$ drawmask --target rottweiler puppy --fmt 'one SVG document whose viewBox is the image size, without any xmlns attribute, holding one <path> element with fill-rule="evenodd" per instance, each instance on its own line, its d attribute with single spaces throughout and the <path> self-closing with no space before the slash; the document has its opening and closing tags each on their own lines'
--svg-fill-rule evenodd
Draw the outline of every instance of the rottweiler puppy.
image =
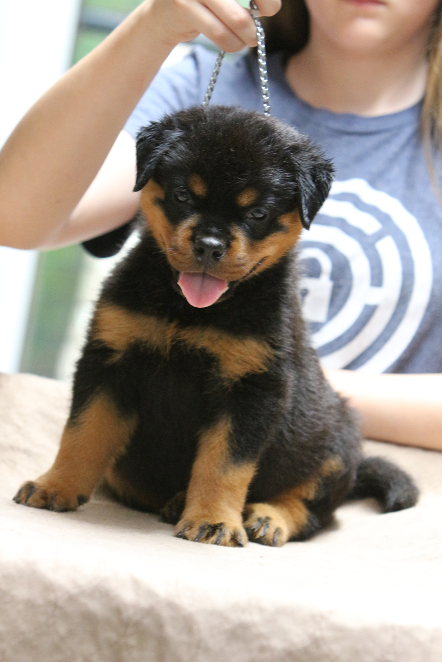
<svg viewBox="0 0 442 662">
<path fill-rule="evenodd" d="M 328 524 L 334 511 L 347 497 L 377 496 L 385 512 L 410 507 L 417 501 L 417 490 L 409 476 L 387 460 L 362 458 L 358 427 L 353 412 L 325 380 L 301 315 L 296 245 L 303 229 L 308 227 L 327 196 L 332 180 L 333 166 L 309 140 L 273 118 L 231 107 L 211 106 L 180 111 L 141 130 L 137 143 L 137 191 L 141 189 L 141 215 L 144 220 L 141 240 L 105 282 L 76 371 L 71 410 L 54 466 L 36 481 L 24 484 L 14 499 L 20 504 L 59 511 L 74 510 L 87 501 L 102 475 L 116 496 L 130 506 L 162 515 L 164 521 L 176 524 L 175 535 L 190 540 L 229 546 L 244 546 L 248 540 L 274 546 L 308 538 Z"/>
</svg>

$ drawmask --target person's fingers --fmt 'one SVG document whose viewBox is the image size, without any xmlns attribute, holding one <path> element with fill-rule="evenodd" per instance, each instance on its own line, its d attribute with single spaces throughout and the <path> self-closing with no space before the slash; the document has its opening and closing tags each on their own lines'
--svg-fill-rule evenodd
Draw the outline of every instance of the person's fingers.
<svg viewBox="0 0 442 662">
<path fill-rule="evenodd" d="M 255 46 L 257 42 L 256 37 L 256 27 L 248 9 L 242 6 L 235 0 L 203 0 L 205 5 L 223 24 L 230 32 L 241 40 L 246 46 Z M 266 15 L 270 16 L 278 12 L 281 6 L 281 0 L 259 0 L 256 3 L 260 15 Z"/>
<path fill-rule="evenodd" d="M 203 0 L 206 7 L 221 21 L 224 26 L 247 46 L 252 46 L 256 45 L 256 30 L 254 22 L 248 9 L 242 6 L 235 0 Z"/>
<path fill-rule="evenodd" d="M 171 0 L 167 7 L 160 1 L 153 6 L 160 17 L 159 22 L 164 33 L 164 40 L 173 43 L 193 40 L 197 34 L 201 33 L 216 44 L 221 49 L 228 52 L 235 52 L 247 46 L 256 46 L 256 27 L 248 9 L 242 6 L 235 0 Z M 280 0 L 257 0 L 258 11 L 263 15 L 271 15 L 277 12 L 280 7 Z"/>
<path fill-rule="evenodd" d="M 255 0 L 260 15 L 265 16 L 272 16 L 280 10 L 281 6 L 281 0 Z"/>
<path fill-rule="evenodd" d="M 150 26 L 156 25 L 155 33 L 161 41 L 173 47 L 179 43 L 193 40 L 201 33 L 216 44 L 219 48 L 228 52 L 235 52 L 245 48 L 248 44 L 237 35 L 205 4 L 205 0 L 146 0 L 151 19 Z M 224 0 L 227 5 L 239 7 L 242 12 L 248 13 L 237 4 L 236 0 Z"/>
</svg>

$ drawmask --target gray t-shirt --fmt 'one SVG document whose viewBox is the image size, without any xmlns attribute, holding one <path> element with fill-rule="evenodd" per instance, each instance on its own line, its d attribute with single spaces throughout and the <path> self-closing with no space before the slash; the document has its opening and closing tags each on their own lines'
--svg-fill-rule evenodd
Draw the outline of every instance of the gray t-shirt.
<svg viewBox="0 0 442 662">
<path fill-rule="evenodd" d="M 336 175 L 331 193 L 308 232 L 303 233 L 301 256 L 304 268 L 301 284 L 304 314 L 310 325 L 313 341 L 325 367 L 346 368 L 375 372 L 442 373 L 442 209 L 432 187 L 419 134 L 420 104 L 391 115 L 368 118 L 313 108 L 297 98 L 285 80 L 283 55 L 279 53 L 268 57 L 269 85 L 272 114 L 314 140 L 335 163 Z M 202 102 L 212 71 L 216 55 L 199 46 L 178 65 L 160 71 L 124 128 L 135 138 L 140 127 L 169 113 Z M 237 56 L 223 64 L 211 102 L 262 111 L 261 96 L 256 59 L 252 53 Z"/>
</svg>

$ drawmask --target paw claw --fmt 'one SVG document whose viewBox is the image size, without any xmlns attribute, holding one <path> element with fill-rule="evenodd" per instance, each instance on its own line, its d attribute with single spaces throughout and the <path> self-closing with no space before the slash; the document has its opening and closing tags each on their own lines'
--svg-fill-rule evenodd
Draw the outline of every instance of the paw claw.
<svg viewBox="0 0 442 662">
<path fill-rule="evenodd" d="M 79 496 L 72 497 L 68 494 L 65 494 L 60 490 L 55 487 L 45 487 L 37 482 L 29 481 L 21 486 L 14 498 L 15 503 L 28 506 L 42 509 L 46 509 L 50 511 L 63 512 L 75 510 L 78 507 L 80 499 L 84 499 L 83 503 L 87 500 L 84 496 L 78 497 Z"/>
<path fill-rule="evenodd" d="M 252 535 L 261 528 L 262 524 L 262 518 L 258 517 L 255 522 L 251 525 L 247 526 L 246 531 Z"/>
<path fill-rule="evenodd" d="M 271 520 L 270 517 L 264 517 L 262 524 L 263 522 L 262 530 L 260 536 L 260 537 L 264 538 L 266 535 L 269 529 Z"/>
<path fill-rule="evenodd" d="M 224 522 L 212 523 L 204 521 L 200 522 L 186 521 L 180 521 L 176 528 L 176 537 L 183 538 L 191 541 L 222 546 L 227 546 L 244 547 L 247 541 L 247 537 L 245 531 L 241 525 L 229 525 Z"/>
<path fill-rule="evenodd" d="M 282 540 L 283 534 L 282 529 L 279 527 L 277 527 L 274 532 L 272 543 L 273 546 L 279 546 L 284 543 L 280 542 L 281 538 Z"/>
<path fill-rule="evenodd" d="M 235 542 L 237 547 L 244 547 L 245 545 L 244 541 L 242 539 L 239 534 L 239 532 L 235 532 L 232 538 Z"/>
<path fill-rule="evenodd" d="M 244 511 L 244 525 L 248 534 L 250 541 L 269 546 L 281 546 L 288 540 L 288 528 L 284 521 L 278 513 L 275 508 L 268 504 L 249 504 Z"/>
<path fill-rule="evenodd" d="M 184 539 L 188 540 L 186 533 L 193 525 L 193 522 L 185 522 L 181 528 L 176 534 L 175 532 L 175 536 Z"/>
<path fill-rule="evenodd" d="M 215 541 L 215 544 L 219 546 L 221 543 L 226 534 L 226 532 L 223 526 L 219 526 L 219 531 L 217 537 Z"/>
<path fill-rule="evenodd" d="M 195 543 L 200 541 L 204 538 L 205 540 L 208 536 L 209 530 L 207 529 L 211 528 L 206 526 L 207 525 L 203 525 L 199 527 L 199 528 L 197 536 L 194 539 Z"/>
<path fill-rule="evenodd" d="M 26 505 L 30 497 L 34 495 L 37 490 L 37 485 L 31 482 L 28 482 L 21 486 L 21 487 L 13 499 L 16 503 Z"/>
</svg>

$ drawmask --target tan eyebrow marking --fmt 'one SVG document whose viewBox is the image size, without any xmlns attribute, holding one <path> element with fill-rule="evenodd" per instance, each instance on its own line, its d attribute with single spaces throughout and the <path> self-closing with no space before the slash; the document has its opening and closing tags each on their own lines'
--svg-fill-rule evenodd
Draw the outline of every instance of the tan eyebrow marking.
<svg viewBox="0 0 442 662">
<path fill-rule="evenodd" d="M 256 202 L 258 198 L 258 191 L 253 188 L 248 188 L 244 190 L 237 196 L 236 200 L 239 206 L 246 207 Z"/>
<path fill-rule="evenodd" d="M 192 174 L 189 178 L 188 182 L 190 190 L 196 195 L 204 198 L 207 194 L 207 185 L 201 177 L 197 174 Z"/>
</svg>

